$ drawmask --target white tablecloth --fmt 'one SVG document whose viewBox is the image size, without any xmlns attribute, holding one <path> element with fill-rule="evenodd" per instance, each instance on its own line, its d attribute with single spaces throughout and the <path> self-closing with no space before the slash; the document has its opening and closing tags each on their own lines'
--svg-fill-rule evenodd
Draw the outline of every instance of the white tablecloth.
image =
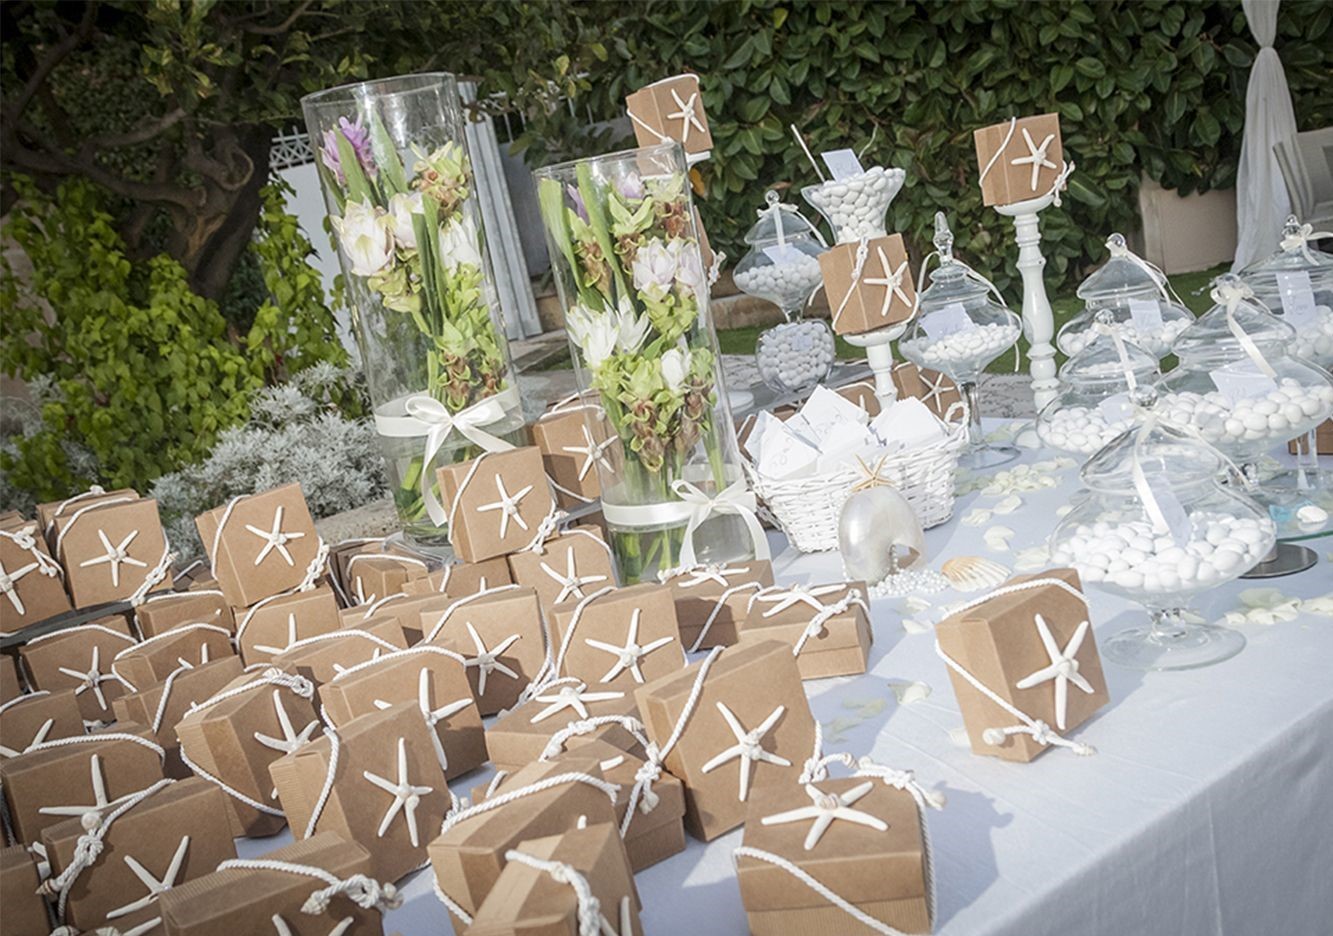
<svg viewBox="0 0 1333 936">
<path fill-rule="evenodd" d="M 1100 754 L 1088 758 L 1053 749 L 1028 765 L 975 756 L 950 740 L 949 731 L 962 725 L 944 666 L 934 653 L 931 635 L 905 633 L 901 598 L 873 601 L 875 640 L 867 675 L 805 683 L 816 718 L 825 726 L 826 750 L 869 754 L 882 763 L 915 770 L 919 780 L 948 794 L 947 807 L 928 814 L 935 856 L 938 908 L 935 932 L 944 936 L 1192 936 L 1198 934 L 1312 936 L 1333 933 L 1333 620 L 1309 615 L 1270 627 L 1244 626 L 1248 647 L 1231 661 L 1197 671 L 1145 674 L 1106 665 L 1111 704 L 1071 736 L 1095 745 Z M 691 840 L 685 852 L 637 875 L 648 936 L 737 936 L 748 932 L 729 856 L 742 839 L 740 829 L 707 845 Z M 963 527 L 957 519 L 971 507 L 993 505 L 999 498 L 974 494 L 959 498 L 953 521 L 926 534 L 933 566 L 955 555 L 988 555 L 1010 565 L 1017 550 L 1042 543 L 1078 484 L 1072 468 L 1056 488 L 1024 493 L 1021 511 L 992 521 L 1017 530 L 1008 553 L 991 552 L 980 542 L 984 527 Z M 1313 541 L 1321 562 L 1308 572 L 1266 583 L 1236 582 L 1198 598 L 1194 607 L 1212 621 L 1235 607 L 1241 590 L 1267 583 L 1294 597 L 1310 598 L 1333 590 L 1332 539 Z M 433 896 L 428 869 L 405 882 L 406 904 L 387 917 L 386 932 L 414 936 L 449 932 L 448 915 Z M 837 553 L 799 555 L 775 540 L 775 567 L 780 582 L 827 582 L 843 577 Z M 1143 617 L 1131 604 L 1092 590 L 1093 626 L 1102 639 Z M 924 701 L 898 706 L 888 680 L 920 680 L 931 687 Z M 284 838 L 242 842 L 246 857 L 270 850 Z M 459 795 L 479 780 L 474 774 L 454 784 Z M 1028 453 L 1024 462 L 1049 458 L 1049 453 Z M 956 602 L 961 596 L 945 591 L 938 600 Z"/>
</svg>

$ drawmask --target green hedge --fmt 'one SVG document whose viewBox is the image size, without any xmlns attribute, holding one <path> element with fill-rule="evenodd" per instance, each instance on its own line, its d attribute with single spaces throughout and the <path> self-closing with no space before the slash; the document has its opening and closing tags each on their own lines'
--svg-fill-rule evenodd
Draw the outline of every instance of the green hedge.
<svg viewBox="0 0 1333 936">
<path fill-rule="evenodd" d="M 1089 262 L 1101 262 L 1108 233 L 1138 226 L 1137 189 L 1144 174 L 1183 194 L 1233 185 L 1240 145 L 1246 84 L 1255 48 L 1239 2 L 953 2 L 801 3 L 749 0 L 731 3 L 652 2 L 614 7 L 599 3 L 554 3 L 546 28 L 568 58 L 557 60 L 580 112 L 608 118 L 622 113 L 624 94 L 666 75 L 689 69 L 700 73 L 715 143 L 712 161 L 701 164 L 703 216 L 711 237 L 734 257 L 767 187 L 798 188 L 817 179 L 786 128 L 798 123 L 814 150 L 869 146 L 864 162 L 905 167 L 908 181 L 891 209 L 890 227 L 908 236 L 915 259 L 927 248 L 934 211 L 947 211 L 963 255 L 1005 287 L 1017 249 L 1000 218 L 980 202 L 971 130 L 1018 115 L 1059 111 L 1067 154 L 1078 164 L 1065 205 L 1042 216 L 1050 284 L 1065 284 Z M 1283 0 L 1277 39 L 1302 129 L 1333 124 L 1333 6 L 1324 0 Z M 531 115 L 520 145 L 533 147 L 532 163 L 597 151 L 607 140 L 587 137 L 577 117 L 557 109 Z"/>
</svg>

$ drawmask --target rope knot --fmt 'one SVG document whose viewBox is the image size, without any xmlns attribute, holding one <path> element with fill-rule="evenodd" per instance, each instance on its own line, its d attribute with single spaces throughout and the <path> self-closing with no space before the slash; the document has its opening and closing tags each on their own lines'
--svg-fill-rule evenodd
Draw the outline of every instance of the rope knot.
<svg viewBox="0 0 1333 936">
<path fill-rule="evenodd" d="M 640 813 L 648 814 L 658 806 L 660 798 L 651 786 L 661 778 L 662 771 L 660 763 L 654 759 L 649 759 L 642 764 L 635 773 L 634 781 L 641 789 L 641 798 L 638 806 Z"/>
<path fill-rule="evenodd" d="M 558 883 L 566 884 L 570 883 L 577 872 L 568 864 L 554 861 L 549 869 L 550 876 Z"/>
<path fill-rule="evenodd" d="M 365 875 L 356 874 L 337 883 L 311 893 L 301 908 L 303 913 L 316 915 L 326 911 L 333 897 L 341 893 L 362 909 L 376 908 L 380 910 L 395 909 L 401 905 L 403 898 L 394 884 L 390 882 L 382 884 Z"/>
</svg>

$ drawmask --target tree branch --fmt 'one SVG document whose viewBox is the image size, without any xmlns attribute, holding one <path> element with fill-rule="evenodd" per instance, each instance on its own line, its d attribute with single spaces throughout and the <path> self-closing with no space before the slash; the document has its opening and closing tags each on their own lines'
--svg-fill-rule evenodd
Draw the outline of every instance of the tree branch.
<svg viewBox="0 0 1333 936">
<path fill-rule="evenodd" d="M 156 120 L 128 132 L 116 134 L 104 134 L 88 138 L 80 147 L 81 155 L 88 155 L 98 150 L 135 145 L 152 140 L 180 122 L 188 114 L 183 108 L 177 107 Z"/>
<path fill-rule="evenodd" d="M 97 2 L 90 2 L 85 6 L 83 16 L 78 26 L 74 31 L 67 34 L 49 50 L 43 59 L 38 62 L 34 70 L 25 83 L 24 87 L 5 110 L 5 122 L 15 126 L 28 105 L 54 69 L 91 35 L 96 16 Z"/>
<path fill-rule="evenodd" d="M 102 167 L 93 160 L 82 160 L 58 150 L 45 147 L 35 149 L 20 142 L 20 136 L 39 139 L 39 135 L 30 130 L 11 127 L 8 131 L 7 157 L 13 165 L 34 173 L 52 175 L 78 175 L 83 176 L 113 192 L 127 198 L 173 204 L 188 210 L 194 210 L 201 202 L 201 196 L 192 190 L 178 186 L 146 183 L 124 178 Z"/>
<path fill-rule="evenodd" d="M 244 31 L 256 35 L 273 36 L 285 34 L 292 26 L 313 4 L 314 0 L 304 0 L 297 7 L 283 22 L 276 26 L 242 26 Z"/>
</svg>

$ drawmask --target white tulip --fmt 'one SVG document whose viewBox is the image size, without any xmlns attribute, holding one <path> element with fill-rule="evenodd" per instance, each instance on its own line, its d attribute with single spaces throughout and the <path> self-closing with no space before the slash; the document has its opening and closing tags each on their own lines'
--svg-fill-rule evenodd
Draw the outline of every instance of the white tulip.
<svg viewBox="0 0 1333 936">
<path fill-rule="evenodd" d="M 470 219 L 456 219 L 440 230 L 440 250 L 442 262 L 446 269 L 453 270 L 462 264 L 480 268 L 481 264 L 478 232 Z"/>
<path fill-rule="evenodd" d="M 347 202 L 343 218 L 331 218 L 331 223 L 338 237 L 340 247 L 351 266 L 353 274 L 364 277 L 372 276 L 382 271 L 393 260 L 394 242 L 391 227 L 386 218 L 366 202 Z"/>
<path fill-rule="evenodd" d="M 689 357 L 688 352 L 680 348 L 673 348 L 663 354 L 661 358 L 661 368 L 664 381 L 669 391 L 677 394 L 683 386 L 689 369 Z"/>
<path fill-rule="evenodd" d="M 388 208 L 394 237 L 397 244 L 406 249 L 415 249 L 417 245 L 416 234 L 413 222 L 413 216 L 423 214 L 423 195 L 419 192 L 394 194 L 390 199 Z"/>
</svg>

